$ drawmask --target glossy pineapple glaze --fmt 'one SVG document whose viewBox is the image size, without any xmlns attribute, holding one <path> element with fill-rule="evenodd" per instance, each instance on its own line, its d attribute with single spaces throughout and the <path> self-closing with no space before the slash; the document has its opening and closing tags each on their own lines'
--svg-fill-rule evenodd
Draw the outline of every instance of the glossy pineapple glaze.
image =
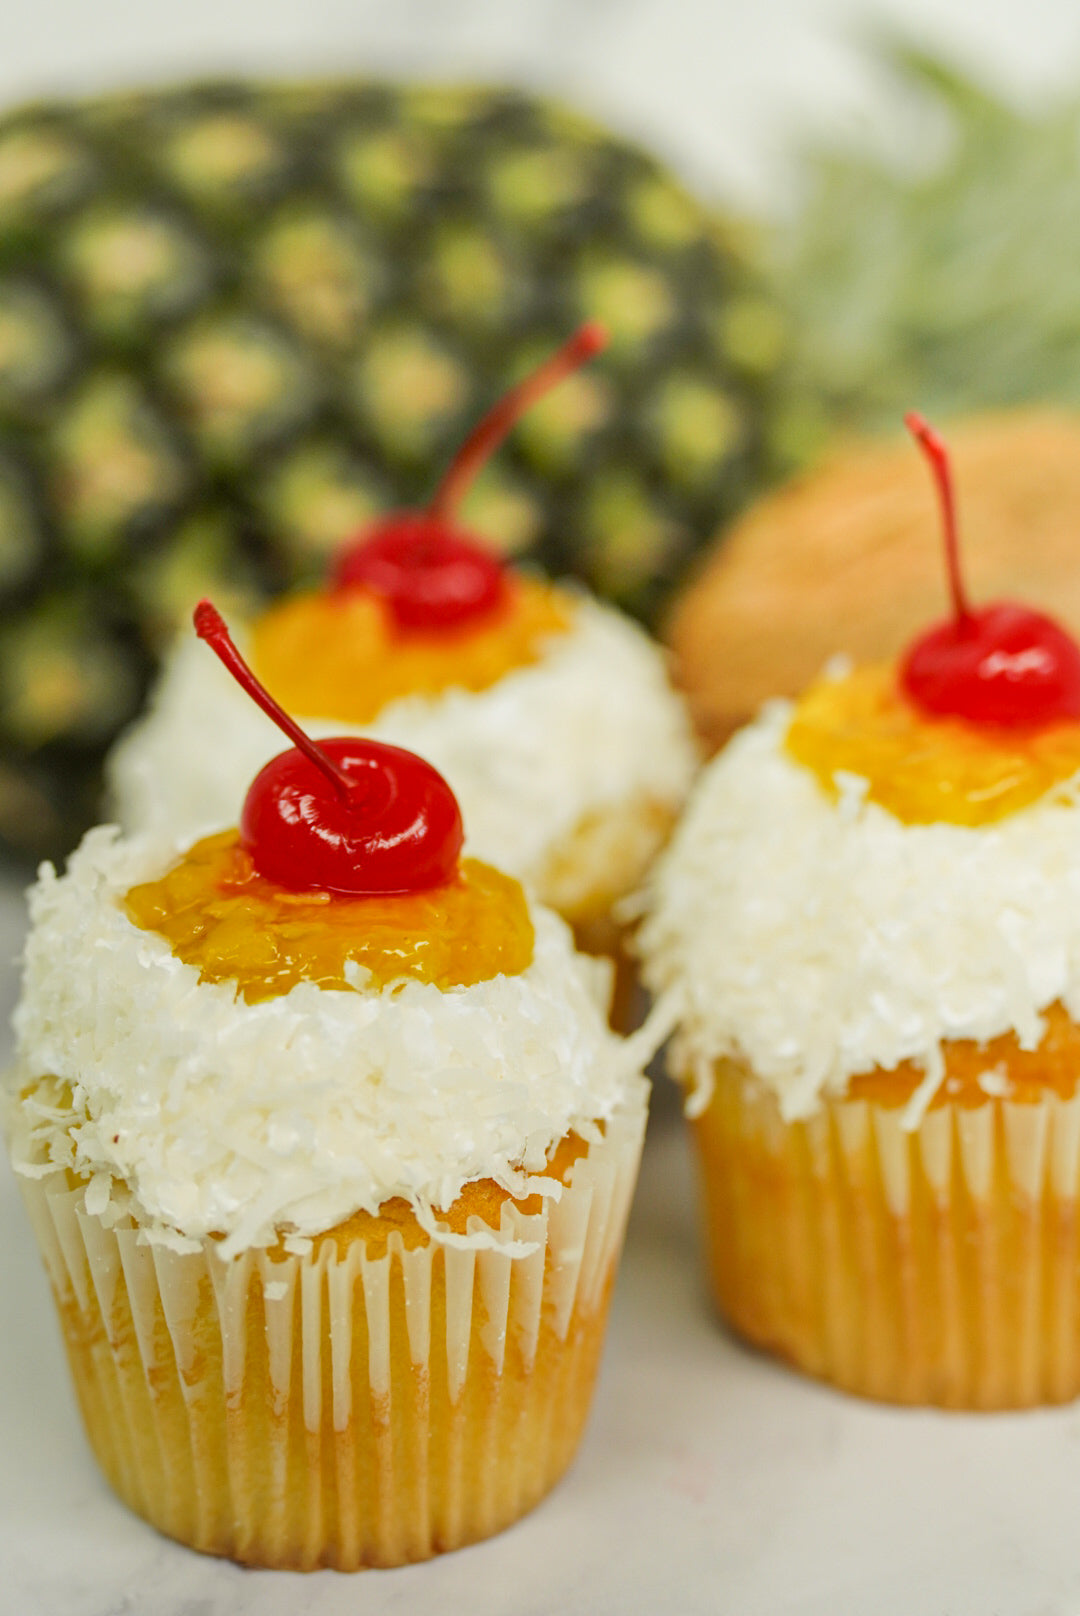
<svg viewBox="0 0 1080 1616">
<path fill-rule="evenodd" d="M 356 724 L 370 723 L 391 702 L 412 695 L 435 696 L 453 686 L 475 692 L 487 689 L 510 672 L 538 661 L 545 641 L 570 629 L 573 607 L 567 596 L 546 583 L 521 576 L 507 580 L 507 599 L 495 613 L 472 626 L 426 633 L 398 628 L 381 600 L 361 587 L 297 595 L 268 610 L 255 626 L 251 658 L 255 672 L 288 711 Z"/>
<path fill-rule="evenodd" d="M 909 825 L 944 823 L 972 827 L 985 826 L 1029 806 L 1080 771 L 1080 724 L 1057 724 L 1035 732 L 974 725 L 959 720 L 925 717 L 899 690 L 893 665 L 861 667 L 840 679 L 822 678 L 797 703 L 785 743 L 789 754 L 814 773 L 827 791 L 836 794 L 834 775 L 840 770 L 869 781 L 868 797 Z"/>
<path fill-rule="evenodd" d="M 478 860 L 463 859 L 454 881 L 417 893 L 359 898 L 323 892 L 287 892 L 259 875 L 233 829 L 197 841 L 161 879 L 133 887 L 125 897 L 126 913 L 138 927 L 164 935 L 177 958 L 200 969 L 200 982 L 236 981 L 239 992 L 249 1004 L 283 994 L 303 980 L 324 988 L 347 990 L 346 962 L 356 962 L 379 988 L 402 977 L 432 983 L 443 990 L 524 972 L 533 958 L 534 931 L 520 884 Z"/>
</svg>

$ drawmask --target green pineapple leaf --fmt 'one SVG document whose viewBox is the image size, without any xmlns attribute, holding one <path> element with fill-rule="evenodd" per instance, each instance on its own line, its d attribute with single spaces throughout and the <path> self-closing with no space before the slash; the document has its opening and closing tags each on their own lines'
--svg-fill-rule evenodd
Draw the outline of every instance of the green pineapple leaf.
<svg viewBox="0 0 1080 1616">
<path fill-rule="evenodd" d="M 1080 103 L 1068 100 L 1035 113 L 1022 113 L 923 51 L 893 44 L 883 59 L 916 112 L 906 145 L 916 149 L 916 162 L 843 147 L 807 155 L 807 200 L 792 228 L 781 236 L 776 284 L 779 302 L 789 310 L 791 344 L 781 431 L 798 421 L 804 455 L 834 429 L 895 429 L 904 410 L 916 407 L 936 417 L 1036 400 L 1080 405 L 1080 192 L 1076 180 Z"/>
</svg>

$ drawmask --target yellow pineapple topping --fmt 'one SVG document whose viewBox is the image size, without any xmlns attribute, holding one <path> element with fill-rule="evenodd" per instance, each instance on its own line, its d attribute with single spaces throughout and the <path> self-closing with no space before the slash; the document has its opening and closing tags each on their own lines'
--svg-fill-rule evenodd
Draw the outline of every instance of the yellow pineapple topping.
<svg viewBox="0 0 1080 1616">
<path fill-rule="evenodd" d="M 840 678 L 824 677 L 811 686 L 798 703 L 786 739 L 787 753 L 814 773 L 825 789 L 835 795 L 837 773 L 854 775 L 869 781 L 867 796 L 907 824 L 947 823 L 971 827 L 988 825 L 1031 805 L 1080 771 L 1080 724 L 1063 722 L 1037 730 L 1006 729 L 923 715 L 900 691 L 893 665 L 871 665 Z"/>
<path fill-rule="evenodd" d="M 452 634 L 401 632 L 380 599 L 363 588 L 300 594 L 270 609 L 260 618 L 254 633 L 252 663 L 260 678 L 291 712 L 357 724 L 370 723 L 388 703 L 410 695 L 435 696 L 454 686 L 476 692 L 487 689 L 510 672 L 539 660 L 545 640 L 569 630 L 573 607 L 567 595 L 538 580 L 520 577 L 508 582 L 506 602 L 495 614 Z"/>
<path fill-rule="evenodd" d="M 402 978 L 434 983 L 441 989 L 474 985 L 500 974 L 520 975 L 533 960 L 534 931 L 521 885 L 482 862 L 465 858 L 451 882 L 415 893 L 354 897 L 322 892 L 286 892 L 258 874 L 234 829 L 198 841 L 162 878 L 130 889 L 124 905 L 133 924 L 164 936 L 180 960 L 198 967 L 203 982 L 233 981 L 249 1004 L 286 993 L 301 980 L 329 989 L 347 990 L 368 979 L 378 988 Z"/>
</svg>

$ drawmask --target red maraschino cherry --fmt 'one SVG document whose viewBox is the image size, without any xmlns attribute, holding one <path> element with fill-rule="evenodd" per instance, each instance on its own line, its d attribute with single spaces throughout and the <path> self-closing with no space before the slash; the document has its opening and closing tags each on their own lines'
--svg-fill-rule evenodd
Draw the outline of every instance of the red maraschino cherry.
<svg viewBox="0 0 1080 1616">
<path fill-rule="evenodd" d="M 295 744 L 271 760 L 255 778 L 247 792 L 240 821 L 240 840 L 260 874 L 288 891 L 325 890 L 357 897 L 421 891 L 449 881 L 455 872 L 463 840 L 462 815 L 449 785 L 431 765 L 405 749 L 353 736 L 314 742 L 267 692 L 238 651 L 220 614 L 208 600 L 201 600 L 193 613 L 197 635 L 208 643 L 240 685 Z"/>
<path fill-rule="evenodd" d="M 921 710 L 936 716 L 956 716 L 978 725 L 1031 730 L 1080 717 L 1080 648 L 1070 635 L 1049 616 L 1014 602 L 998 602 L 974 611 L 967 600 L 960 571 L 955 505 L 948 454 L 944 442 L 920 415 L 910 412 L 904 420 L 926 455 L 935 478 L 941 504 L 953 615 L 914 642 L 903 658 L 900 674 L 902 689 Z"/>
<path fill-rule="evenodd" d="M 496 612 L 506 597 L 506 575 L 502 564 L 479 539 L 456 524 L 455 512 L 479 470 L 525 412 L 562 379 L 604 348 L 608 334 L 598 322 L 587 322 L 547 360 L 500 399 L 476 427 L 454 459 L 426 510 L 393 512 L 375 523 L 363 537 L 346 545 L 333 570 L 332 583 L 338 590 L 360 585 L 383 598 L 399 630 L 437 632 L 469 626 Z"/>
</svg>

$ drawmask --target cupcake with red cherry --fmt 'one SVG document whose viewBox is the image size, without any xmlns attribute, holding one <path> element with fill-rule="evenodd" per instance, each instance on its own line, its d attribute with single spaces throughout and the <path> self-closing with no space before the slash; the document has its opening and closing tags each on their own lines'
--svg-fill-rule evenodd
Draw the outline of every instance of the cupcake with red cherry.
<svg viewBox="0 0 1080 1616">
<path fill-rule="evenodd" d="M 683 705 L 670 686 L 662 653 L 635 623 L 584 594 L 506 566 L 459 523 L 455 511 L 478 469 L 530 404 L 604 345 L 602 328 L 590 323 L 492 409 L 457 456 L 427 510 L 392 513 L 343 549 L 325 587 L 287 598 L 244 627 L 238 636 L 256 672 L 313 735 L 364 733 L 419 752 L 444 774 L 462 805 L 471 850 L 516 875 L 573 924 L 583 945 L 601 953 L 615 948 L 612 905 L 637 885 L 681 807 L 696 765 L 696 749 Z M 227 817 L 250 775 L 268 758 L 271 745 L 250 705 L 188 641 L 177 645 L 144 720 L 121 742 L 109 769 L 117 815 L 127 829 L 189 833 Z"/>
<path fill-rule="evenodd" d="M 918 416 L 908 422 L 929 457 L 942 498 L 953 599 L 952 616 L 915 642 L 896 666 L 832 665 L 799 701 L 771 703 L 707 768 L 651 881 L 640 943 L 647 980 L 680 1017 L 673 1061 L 685 1085 L 700 1159 L 711 1280 L 720 1311 L 736 1331 L 804 1371 L 871 1398 L 969 1408 L 1017 1407 L 1076 1398 L 1080 1378 L 1080 647 L 1052 618 L 1010 602 L 973 608 L 960 579 L 951 479 L 944 444 Z"/>
<path fill-rule="evenodd" d="M 110 826 L 90 831 L 62 877 L 45 865 L 34 892 L 7 1118 L 12 1156 L 50 1276 L 89 1440 L 107 1477 L 124 1501 L 162 1531 L 200 1550 L 256 1566 L 354 1568 L 414 1561 L 494 1533 L 532 1507 L 569 1464 L 586 1418 L 646 1117 L 645 1042 L 620 1040 L 605 1022 L 606 967 L 575 951 L 565 922 L 527 897 L 517 880 L 462 852 L 462 814 L 447 783 L 426 760 L 381 741 L 346 735 L 315 743 L 256 681 L 212 606 L 200 604 L 196 625 L 243 687 L 296 743 L 261 769 L 244 798 L 238 827 L 205 835 L 183 850 L 157 833 L 126 839 Z"/>
</svg>

